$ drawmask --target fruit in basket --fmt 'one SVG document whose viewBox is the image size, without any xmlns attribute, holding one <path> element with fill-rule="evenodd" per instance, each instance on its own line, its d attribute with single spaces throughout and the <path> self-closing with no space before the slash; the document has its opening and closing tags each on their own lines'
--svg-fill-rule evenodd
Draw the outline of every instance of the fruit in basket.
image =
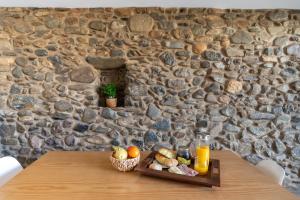
<svg viewBox="0 0 300 200">
<path fill-rule="evenodd" d="M 138 147 L 134 146 L 130 146 L 129 148 L 128 146 L 127 152 L 129 157 L 131 158 L 135 158 L 139 156 L 140 155 L 140 151 Z"/>
<path fill-rule="evenodd" d="M 124 148 L 116 146 L 114 146 L 112 147 L 114 151 L 113 156 L 115 158 L 120 160 L 124 160 L 128 158 L 127 157 L 128 153 L 127 152 Z"/>
</svg>

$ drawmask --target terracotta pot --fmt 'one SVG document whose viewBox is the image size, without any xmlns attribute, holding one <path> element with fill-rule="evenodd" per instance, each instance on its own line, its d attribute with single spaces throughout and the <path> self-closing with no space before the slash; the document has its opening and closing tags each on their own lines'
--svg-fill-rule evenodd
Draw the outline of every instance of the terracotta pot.
<svg viewBox="0 0 300 200">
<path fill-rule="evenodd" d="M 115 108 L 117 105 L 117 98 L 108 98 L 110 99 L 106 99 L 106 106 L 110 108 Z"/>
</svg>

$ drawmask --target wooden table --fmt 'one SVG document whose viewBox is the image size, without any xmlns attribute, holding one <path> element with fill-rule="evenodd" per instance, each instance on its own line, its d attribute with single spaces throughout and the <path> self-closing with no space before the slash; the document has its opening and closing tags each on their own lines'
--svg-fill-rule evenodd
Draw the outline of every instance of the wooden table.
<svg viewBox="0 0 300 200">
<path fill-rule="evenodd" d="M 249 200 L 295 200 L 300 198 L 298 198 L 275 183 L 268 177 L 259 172 L 256 168 L 229 151 L 212 152 L 212 157 L 217 158 L 221 160 L 221 187 L 208 188 L 204 187 L 154 178 L 141 175 L 136 172 L 120 172 L 112 168 L 109 158 L 109 152 L 50 152 L 27 168 L 14 179 L 2 188 L 0 190 L 0 200 L 91 200 L 109 199 L 124 200 L 145 200 L 149 199 L 156 200 L 194 200 L 198 199 L 207 200 Z"/>
</svg>

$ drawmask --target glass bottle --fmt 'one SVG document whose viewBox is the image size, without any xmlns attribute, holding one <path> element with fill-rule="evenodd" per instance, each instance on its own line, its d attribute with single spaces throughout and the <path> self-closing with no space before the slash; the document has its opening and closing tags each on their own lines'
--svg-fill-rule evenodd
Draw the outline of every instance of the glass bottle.
<svg viewBox="0 0 300 200">
<path fill-rule="evenodd" d="M 194 168 L 200 175 L 204 175 L 207 174 L 209 166 L 210 152 L 210 136 L 208 135 L 204 136 L 200 136 L 196 141 L 195 145 L 195 157 Z"/>
</svg>

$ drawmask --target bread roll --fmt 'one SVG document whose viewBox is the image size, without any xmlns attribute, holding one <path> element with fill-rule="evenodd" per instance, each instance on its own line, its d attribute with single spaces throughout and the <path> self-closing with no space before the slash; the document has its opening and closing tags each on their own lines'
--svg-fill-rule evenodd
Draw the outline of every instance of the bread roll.
<svg viewBox="0 0 300 200">
<path fill-rule="evenodd" d="M 161 165 L 157 163 L 154 163 L 150 164 L 149 168 L 155 170 L 162 171 L 162 165 Z"/>
<path fill-rule="evenodd" d="M 159 153 L 166 157 L 171 159 L 175 159 L 176 158 L 176 154 L 172 151 L 168 149 L 164 148 L 160 148 L 158 151 Z"/>
<path fill-rule="evenodd" d="M 178 161 L 175 159 L 170 159 L 164 156 L 159 153 L 158 152 L 155 156 L 155 159 L 161 164 L 168 167 L 176 166 L 178 165 Z"/>
</svg>

